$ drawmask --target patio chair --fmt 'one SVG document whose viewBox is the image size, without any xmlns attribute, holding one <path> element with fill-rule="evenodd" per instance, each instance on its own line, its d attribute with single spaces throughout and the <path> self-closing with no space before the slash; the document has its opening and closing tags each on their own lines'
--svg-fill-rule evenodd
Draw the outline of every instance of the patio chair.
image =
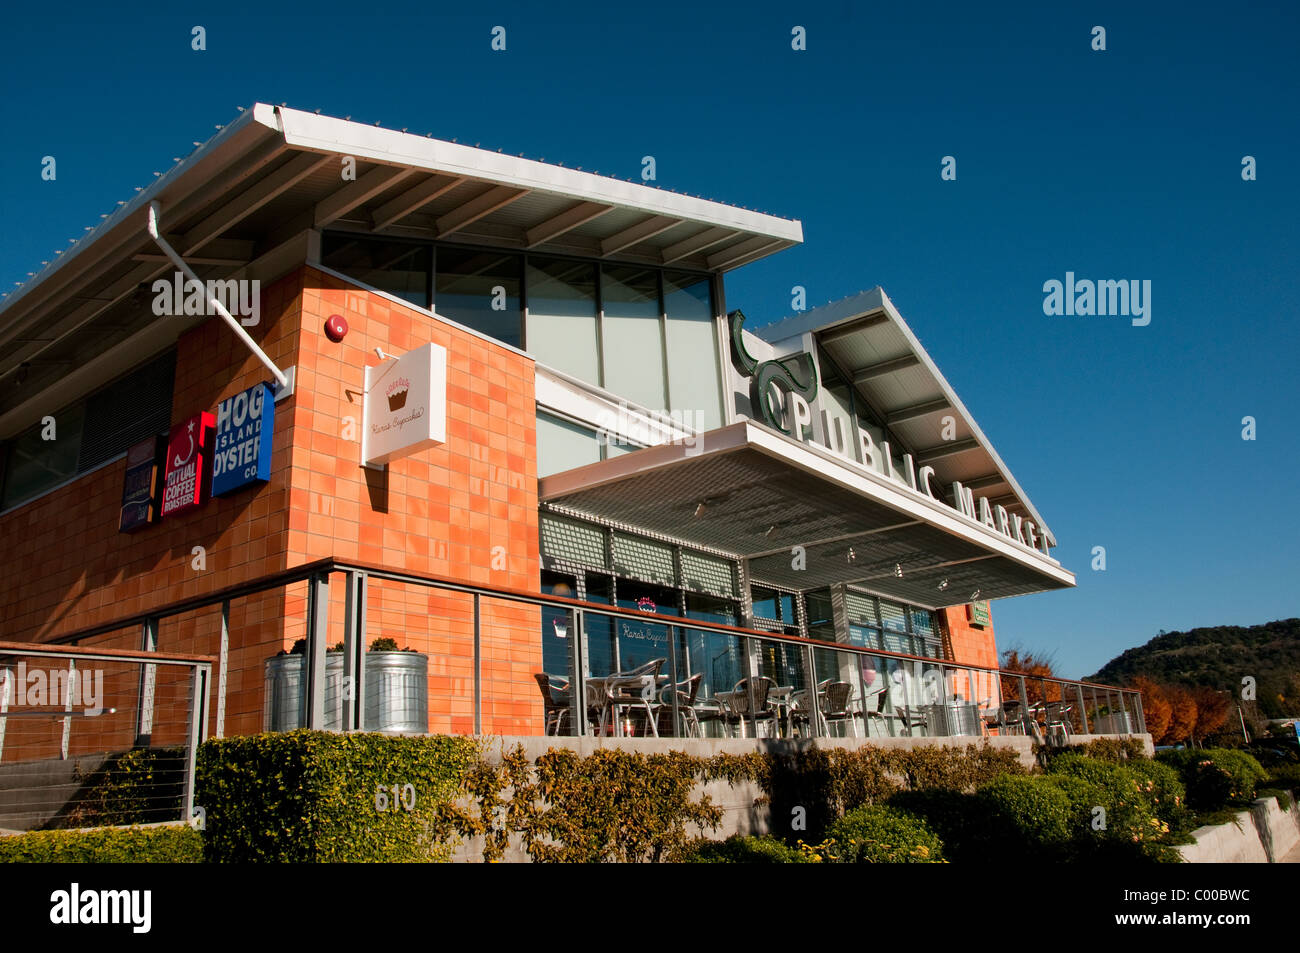
<svg viewBox="0 0 1300 953">
<path fill-rule="evenodd" d="M 1068 744 L 1071 733 L 1070 715 L 1073 709 L 1072 705 L 1062 702 L 1047 702 L 1045 708 L 1046 733 L 1049 743 L 1059 738 L 1062 745 Z"/>
<path fill-rule="evenodd" d="M 656 694 L 656 683 L 660 669 L 667 661 L 667 657 L 660 657 L 630 670 L 609 675 L 604 682 L 605 702 L 605 711 L 611 714 L 611 731 L 617 726 L 621 708 L 643 709 L 648 729 L 658 738 L 658 732 L 651 704 Z M 631 679 L 648 679 L 648 681 L 638 685 Z"/>
<path fill-rule="evenodd" d="M 866 737 L 871 738 L 871 726 L 873 722 L 880 722 L 882 737 L 889 734 L 886 724 L 888 717 L 884 711 L 887 699 L 887 694 L 885 688 L 881 687 L 865 695 L 860 706 L 860 714 L 864 722 L 864 733 Z M 871 707 L 871 701 L 874 697 L 876 706 Z"/>
<path fill-rule="evenodd" d="M 825 688 L 819 695 L 819 705 L 823 723 L 829 731 L 829 726 L 834 723 L 842 725 L 847 720 L 851 725 L 854 737 L 858 737 L 856 716 L 850 709 L 853 692 L 853 687 L 850 682 L 832 681 L 827 684 Z"/>
<path fill-rule="evenodd" d="M 544 735 L 559 735 L 561 723 L 570 716 L 569 698 L 567 680 L 561 685 L 551 685 L 552 677 L 544 673 L 536 673 L 534 676 L 542 693 L 544 708 Z M 556 691 L 563 692 L 562 696 L 557 697 Z"/>
<path fill-rule="evenodd" d="M 929 725 L 926 713 L 918 707 L 898 706 L 896 710 L 896 717 L 907 736 L 913 736 L 914 729 L 920 729 L 922 736 L 929 735 L 928 729 Z"/>
<path fill-rule="evenodd" d="M 770 723 L 775 731 L 776 723 L 776 713 L 768 703 L 768 693 L 773 684 L 773 679 L 763 676 L 759 676 L 752 679 L 742 679 L 737 682 L 733 690 L 725 700 L 729 711 L 727 721 L 738 723 L 742 737 L 746 737 L 745 728 L 745 721 L 753 722 L 756 736 L 760 722 Z"/>
<path fill-rule="evenodd" d="M 686 737 L 702 738 L 702 733 L 699 718 L 695 708 L 696 699 L 703 677 L 703 673 L 697 673 L 684 681 L 665 686 L 660 691 L 660 702 L 655 709 L 657 722 L 661 729 L 666 719 L 671 724 L 673 712 L 673 699 L 675 693 L 681 725 L 672 725 L 670 730 L 675 736 L 679 727 L 684 728 Z"/>
</svg>

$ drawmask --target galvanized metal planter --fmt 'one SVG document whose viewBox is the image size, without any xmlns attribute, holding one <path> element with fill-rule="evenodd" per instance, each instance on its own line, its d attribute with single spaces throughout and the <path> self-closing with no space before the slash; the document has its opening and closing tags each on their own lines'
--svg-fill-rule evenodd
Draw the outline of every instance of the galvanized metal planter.
<svg viewBox="0 0 1300 953">
<path fill-rule="evenodd" d="M 393 651 L 367 652 L 365 660 L 366 684 L 365 730 L 421 733 L 427 731 L 427 684 L 428 656 L 422 653 Z M 270 657 L 265 664 L 264 731 L 288 731 L 306 726 L 306 684 L 303 654 Z M 342 726 L 344 660 L 342 652 L 329 652 L 326 657 L 324 730 L 340 730 Z"/>
</svg>

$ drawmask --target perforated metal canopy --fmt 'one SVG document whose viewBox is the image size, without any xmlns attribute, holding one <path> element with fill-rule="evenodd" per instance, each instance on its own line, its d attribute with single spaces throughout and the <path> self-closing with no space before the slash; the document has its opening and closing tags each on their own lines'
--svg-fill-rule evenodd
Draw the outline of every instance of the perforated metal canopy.
<svg viewBox="0 0 1300 953">
<path fill-rule="evenodd" d="M 558 512 L 624 526 L 748 559 L 753 580 L 805 590 L 843 582 L 859 583 L 892 598 L 932 608 L 1074 586 L 1074 576 L 1053 559 L 966 518 L 941 501 L 929 499 L 879 475 L 845 463 L 817 447 L 794 441 L 752 421 L 744 421 L 700 435 L 693 446 L 670 444 L 640 450 L 542 479 L 539 487 L 542 504 Z"/>
</svg>

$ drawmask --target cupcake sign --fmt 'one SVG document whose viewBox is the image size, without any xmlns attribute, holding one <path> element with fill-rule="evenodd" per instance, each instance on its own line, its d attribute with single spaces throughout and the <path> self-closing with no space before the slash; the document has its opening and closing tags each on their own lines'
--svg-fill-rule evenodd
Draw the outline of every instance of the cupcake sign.
<svg viewBox="0 0 1300 953">
<path fill-rule="evenodd" d="M 446 350 L 440 346 L 430 343 L 397 358 L 390 359 L 365 370 L 364 424 L 362 431 L 362 463 L 367 466 L 382 466 L 391 461 L 445 442 L 446 416 Z"/>
</svg>

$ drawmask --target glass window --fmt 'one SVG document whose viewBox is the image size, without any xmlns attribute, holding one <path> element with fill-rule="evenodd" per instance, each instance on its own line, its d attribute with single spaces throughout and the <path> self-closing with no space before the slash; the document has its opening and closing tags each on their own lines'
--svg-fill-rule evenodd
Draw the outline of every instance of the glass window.
<svg viewBox="0 0 1300 953">
<path fill-rule="evenodd" d="M 545 594 L 554 595 L 572 599 L 577 599 L 577 577 L 568 573 L 564 573 L 543 569 L 540 575 L 541 592 Z"/>
<path fill-rule="evenodd" d="M 607 574 L 587 572 L 585 576 L 585 601 L 604 604 L 612 604 L 613 594 L 613 585 L 612 576 Z"/>
<path fill-rule="evenodd" d="M 405 242 L 383 241 L 343 234 L 326 234 L 322 241 L 322 265 L 422 308 L 429 307 L 429 279 L 431 252 L 429 246 Z"/>
<path fill-rule="evenodd" d="M 601 294 L 603 311 L 602 336 L 605 388 L 650 410 L 666 411 L 668 407 L 664 385 L 664 361 L 657 271 L 653 268 L 630 266 L 610 266 L 602 269 Z"/>
<path fill-rule="evenodd" d="M 685 597 L 686 601 L 686 617 L 694 619 L 728 625 L 737 625 L 738 607 L 736 601 L 718 597 L 688 592 Z"/>
<path fill-rule="evenodd" d="M 3 506 L 9 506 L 38 495 L 76 475 L 82 439 L 84 415 L 84 404 L 78 404 L 54 415 L 54 439 L 43 439 L 48 430 L 41 424 L 32 427 L 11 442 L 8 449 L 3 499 Z"/>
<path fill-rule="evenodd" d="M 538 478 L 600 461 L 601 457 L 599 442 L 595 432 L 566 420 L 538 412 L 537 417 Z"/>
<path fill-rule="evenodd" d="M 831 596 L 829 588 L 804 593 L 804 597 L 809 637 L 829 641 L 835 641 L 835 632 Z"/>
<path fill-rule="evenodd" d="M 435 270 L 434 312 L 442 316 L 515 347 L 521 347 L 520 257 L 516 255 L 441 246 L 436 249 Z"/>
<path fill-rule="evenodd" d="M 683 413 L 683 423 L 703 432 L 721 426 L 721 385 L 710 283 L 709 278 L 666 272 L 663 276 L 664 290 L 665 331 L 667 342 L 667 362 L 672 410 Z"/>
<path fill-rule="evenodd" d="M 527 327 L 526 342 L 528 351 L 540 362 L 595 385 L 600 386 L 597 325 L 596 270 L 592 263 L 530 257 L 527 264 Z"/>
<path fill-rule="evenodd" d="M 669 626 L 653 622 L 649 619 L 621 617 L 616 620 L 618 635 L 619 671 L 628 671 L 658 658 L 666 659 L 669 653 Z M 679 615 L 676 589 L 628 580 L 620 579 L 617 585 L 617 603 L 621 608 L 638 610 L 649 618 L 658 614 Z"/>
</svg>

